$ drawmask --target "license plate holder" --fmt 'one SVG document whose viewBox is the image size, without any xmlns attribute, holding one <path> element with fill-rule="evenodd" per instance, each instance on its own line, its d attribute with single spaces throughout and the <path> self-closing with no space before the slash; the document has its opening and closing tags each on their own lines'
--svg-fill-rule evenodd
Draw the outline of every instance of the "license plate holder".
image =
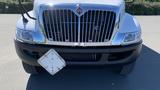
<svg viewBox="0 0 160 90">
<path fill-rule="evenodd" d="M 53 49 L 51 49 L 41 57 L 38 61 L 39 64 L 47 71 L 52 75 L 54 75 L 61 70 L 66 66 L 65 60 Z"/>
</svg>

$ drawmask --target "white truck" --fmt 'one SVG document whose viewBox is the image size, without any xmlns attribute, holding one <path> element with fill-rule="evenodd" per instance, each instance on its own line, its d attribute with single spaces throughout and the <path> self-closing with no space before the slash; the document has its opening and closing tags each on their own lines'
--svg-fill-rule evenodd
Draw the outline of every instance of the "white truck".
<svg viewBox="0 0 160 90">
<path fill-rule="evenodd" d="M 37 74 L 41 73 L 41 70 L 45 68 L 48 72 L 54 70 L 55 66 L 59 66 L 56 64 L 60 64 L 59 70 L 66 65 L 69 66 L 73 65 L 84 66 L 102 66 L 111 65 L 115 70 L 117 72 L 121 74 L 127 74 L 132 71 L 136 60 L 140 53 L 142 45 L 141 32 L 140 24 L 138 22 L 135 17 L 125 12 L 125 0 L 34 0 L 33 3 L 34 7 L 32 11 L 28 12 L 22 13 L 22 16 L 17 23 L 16 29 L 15 46 L 18 56 L 21 58 L 23 65 L 25 71 L 31 74 Z M 43 58 L 51 53 L 49 58 L 53 57 L 53 62 L 49 59 Z M 24 7 L 20 3 L 20 7 L 24 10 Z M 42 62 L 40 62 L 40 59 L 46 59 Z"/>
</svg>

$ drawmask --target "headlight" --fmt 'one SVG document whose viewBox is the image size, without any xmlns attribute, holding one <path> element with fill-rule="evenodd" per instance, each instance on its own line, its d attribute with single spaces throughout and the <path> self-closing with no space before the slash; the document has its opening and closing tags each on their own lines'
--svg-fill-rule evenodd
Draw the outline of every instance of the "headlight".
<svg viewBox="0 0 160 90">
<path fill-rule="evenodd" d="M 27 42 L 33 42 L 33 31 L 27 30 L 23 30 L 17 29 L 16 32 L 16 39 Z"/>
<path fill-rule="evenodd" d="M 141 32 L 134 32 L 130 33 L 125 33 L 123 43 L 121 44 L 129 44 L 137 42 L 141 40 Z"/>
</svg>

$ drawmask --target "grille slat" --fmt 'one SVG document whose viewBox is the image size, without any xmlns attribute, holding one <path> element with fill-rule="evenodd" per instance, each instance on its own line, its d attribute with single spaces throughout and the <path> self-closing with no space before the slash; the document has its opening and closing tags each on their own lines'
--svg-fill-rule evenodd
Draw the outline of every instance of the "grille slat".
<svg viewBox="0 0 160 90">
<path fill-rule="evenodd" d="M 107 34 L 105 36 L 105 40 L 108 41 L 108 39 L 110 32 L 109 32 L 111 28 L 111 24 L 110 23 L 112 23 L 112 15 L 110 11 L 110 13 L 109 22 L 108 23 L 108 27 L 107 28 L 108 32 L 106 32 Z"/>
<path fill-rule="evenodd" d="M 66 18 L 67 22 L 66 20 L 67 24 L 66 22 L 67 26 L 67 29 L 66 30 L 68 34 L 67 33 L 67 37 L 68 37 L 66 41 L 69 42 L 70 40 L 70 34 L 69 30 L 70 32 L 69 27 L 69 22 L 68 24 L 69 20 L 69 19 L 68 15 L 69 17 L 68 13 L 69 14 L 67 9 L 66 14 Z"/>
<path fill-rule="evenodd" d="M 51 32 L 51 24 L 49 24 L 48 30 L 50 33 L 49 34 L 49 38 L 53 39 L 52 38 L 52 34 L 50 34 Z M 49 13 L 48 11 L 47 16 L 50 18 L 50 14 L 49 15 L 50 11 Z M 51 23 L 50 19 L 49 20 L 48 18 L 48 22 Z"/>
<path fill-rule="evenodd" d="M 113 15 L 111 21 L 112 19 L 111 24 L 109 31 L 107 32 L 109 32 L 108 37 L 109 39 L 111 36 L 113 31 L 115 18 Z M 112 14 L 113 14 L 113 13 L 112 12 Z"/>
<path fill-rule="evenodd" d="M 73 42 L 73 33 L 72 24 L 70 24 L 71 29 L 70 27 L 71 34 L 70 32 L 71 36 L 71 42 Z M 73 18 L 72 13 L 70 13 L 70 18 L 72 23 L 73 21 L 73 23 L 75 22 L 71 19 Z"/>
<path fill-rule="evenodd" d="M 50 20 L 51 20 L 51 22 L 53 25 L 52 25 L 52 30 L 53 32 L 52 33 L 54 33 L 52 34 L 53 35 L 53 40 L 57 41 L 57 39 L 56 39 L 55 23 L 54 23 L 54 19 L 53 19 L 55 17 L 51 16 L 51 19 Z M 49 13 L 51 13 L 51 15 L 53 15 L 53 11 Z M 51 25 L 51 24 L 50 24 Z M 54 34 L 54 35 L 53 34 Z"/>
<path fill-rule="evenodd" d="M 105 12 L 105 13 L 104 17 L 105 15 L 104 23 L 102 27 L 102 32 L 101 30 L 102 33 L 100 38 L 100 42 L 102 42 L 104 38 L 105 34 L 104 35 L 105 31 L 105 27 L 107 22 L 108 17 L 107 19 L 108 15 L 109 14 L 105 14 L 108 12 Z"/>
<path fill-rule="evenodd" d="M 95 31 L 94 42 L 97 42 L 96 37 L 97 39 L 97 35 L 99 29 L 100 31 L 99 26 L 100 28 L 99 24 L 99 20 L 101 16 L 100 15 L 100 11 L 97 11 L 97 17 L 98 17 L 95 28 L 94 27 Z"/>
<path fill-rule="evenodd" d="M 80 42 L 83 42 L 84 36 L 84 22 L 81 22 L 80 24 L 81 28 L 80 33 L 81 37 L 80 35 Z M 83 17 L 82 16 L 81 21 L 84 21 L 85 17 Z"/>
<path fill-rule="evenodd" d="M 96 18 L 96 12 L 94 11 L 93 10 L 94 14 L 94 18 L 93 21 L 94 19 L 92 26 L 92 30 L 91 28 L 92 34 L 91 40 L 93 43 L 94 33 L 94 28 L 97 16 Z M 91 23 L 91 22 L 90 21 L 90 23 Z"/>
<path fill-rule="evenodd" d="M 88 42 L 92 42 L 90 41 L 91 35 L 91 26 L 92 24 L 90 22 L 89 27 L 89 33 L 88 31 L 89 35 L 88 38 Z M 89 21 L 92 22 L 92 16 L 93 18 L 92 13 L 92 11 L 90 11 L 90 14 L 91 16 Z"/>
<path fill-rule="evenodd" d="M 49 31 L 48 27 L 49 29 L 48 24 L 49 24 L 48 21 L 47 17 L 44 17 L 44 20 L 43 20 L 45 24 L 44 27 L 46 32 L 49 32 L 48 29 Z M 47 37 L 48 39 L 49 37 L 49 33 L 45 33 Z M 45 13 L 43 14 L 46 16 L 49 14 Z"/>
<path fill-rule="evenodd" d="M 104 39 L 104 41 L 108 41 L 108 39 L 106 38 L 108 34 L 107 29 L 109 31 L 110 24 L 111 16 L 111 12 L 107 13 L 109 14 L 108 17 L 107 21 L 108 20 L 107 24 L 105 28 L 106 29 Z"/>
<path fill-rule="evenodd" d="M 56 26 L 55 25 L 56 29 L 55 28 L 56 32 L 57 41 L 60 41 L 59 31 L 60 31 L 58 27 L 58 21 L 57 17 L 58 19 L 57 15 L 57 11 L 54 11 L 55 18 L 54 16 L 55 20 L 56 24 L 55 22 Z"/>
<path fill-rule="evenodd" d="M 100 35 L 102 35 L 102 28 L 104 16 L 104 12 L 101 12 L 101 16 L 100 25 L 100 31 L 98 32 L 97 41 L 101 42 L 100 39 Z"/>
<path fill-rule="evenodd" d="M 63 35 L 64 37 L 62 27 L 62 17 L 59 17 L 59 21 L 60 31 L 61 41 L 64 41 Z M 59 16 L 63 15 L 61 14 L 61 10 L 58 10 L 58 16 Z"/>
<path fill-rule="evenodd" d="M 88 28 L 87 23 L 85 25 L 86 26 L 85 29 L 85 42 L 89 42 L 87 41 L 88 39 L 87 40 L 88 34 Z M 86 22 L 87 22 L 90 21 L 88 20 L 89 18 L 89 14 L 87 12 L 87 17 Z"/>
<path fill-rule="evenodd" d="M 79 16 L 74 13 L 73 11 L 64 9 L 60 9 L 56 10 L 45 10 L 43 13 L 43 22 L 46 36 L 50 41 L 63 42 L 72 42 L 83 43 L 81 42 L 88 43 L 103 42 L 107 42 L 111 39 L 113 32 L 115 24 L 115 21 L 116 15 L 114 12 L 110 11 L 94 10 L 90 10 L 86 11 L 83 15 Z"/>
<path fill-rule="evenodd" d="M 78 38 L 77 31 L 78 33 L 77 28 L 78 28 L 77 25 L 79 23 L 75 23 L 78 22 L 76 16 L 74 14 L 74 26 L 73 24 L 74 28 L 74 31 L 73 29 L 74 35 L 74 42 L 77 42 L 77 36 Z"/>
<path fill-rule="evenodd" d="M 64 40 L 64 42 L 67 38 L 66 32 L 66 28 L 65 23 L 62 23 L 64 24 L 63 25 L 64 37 L 65 37 Z M 66 21 L 65 20 L 65 11 L 64 10 L 62 11 L 63 17 L 63 21 L 64 22 Z"/>
</svg>

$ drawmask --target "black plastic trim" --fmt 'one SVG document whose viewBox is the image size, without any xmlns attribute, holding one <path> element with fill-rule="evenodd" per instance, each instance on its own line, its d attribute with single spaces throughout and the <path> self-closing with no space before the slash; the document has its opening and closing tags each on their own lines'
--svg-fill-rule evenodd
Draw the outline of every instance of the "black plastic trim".
<svg viewBox="0 0 160 90">
<path fill-rule="evenodd" d="M 15 47 L 18 55 L 21 59 L 24 62 L 31 65 L 38 66 L 40 65 L 37 63 L 38 57 L 33 58 L 32 56 L 25 53 L 24 52 L 23 50 L 30 51 L 28 52 L 33 52 L 34 54 L 38 53 L 39 56 L 41 56 L 49 50 L 51 49 L 55 49 L 58 53 L 94 53 L 101 53 L 103 54 L 101 58 L 102 59 L 97 62 L 67 62 L 67 65 L 106 65 L 119 64 L 123 64 L 135 61 L 139 55 L 142 47 L 142 41 L 139 42 L 134 44 L 121 46 L 111 46 L 95 47 L 77 47 L 61 46 L 44 45 L 38 44 L 31 44 L 25 43 L 15 40 Z M 107 58 L 108 54 L 112 53 L 116 53 L 125 52 L 127 51 L 132 51 L 132 54 L 127 57 L 126 58 L 122 60 L 118 60 L 110 62 L 107 61 Z"/>
</svg>

